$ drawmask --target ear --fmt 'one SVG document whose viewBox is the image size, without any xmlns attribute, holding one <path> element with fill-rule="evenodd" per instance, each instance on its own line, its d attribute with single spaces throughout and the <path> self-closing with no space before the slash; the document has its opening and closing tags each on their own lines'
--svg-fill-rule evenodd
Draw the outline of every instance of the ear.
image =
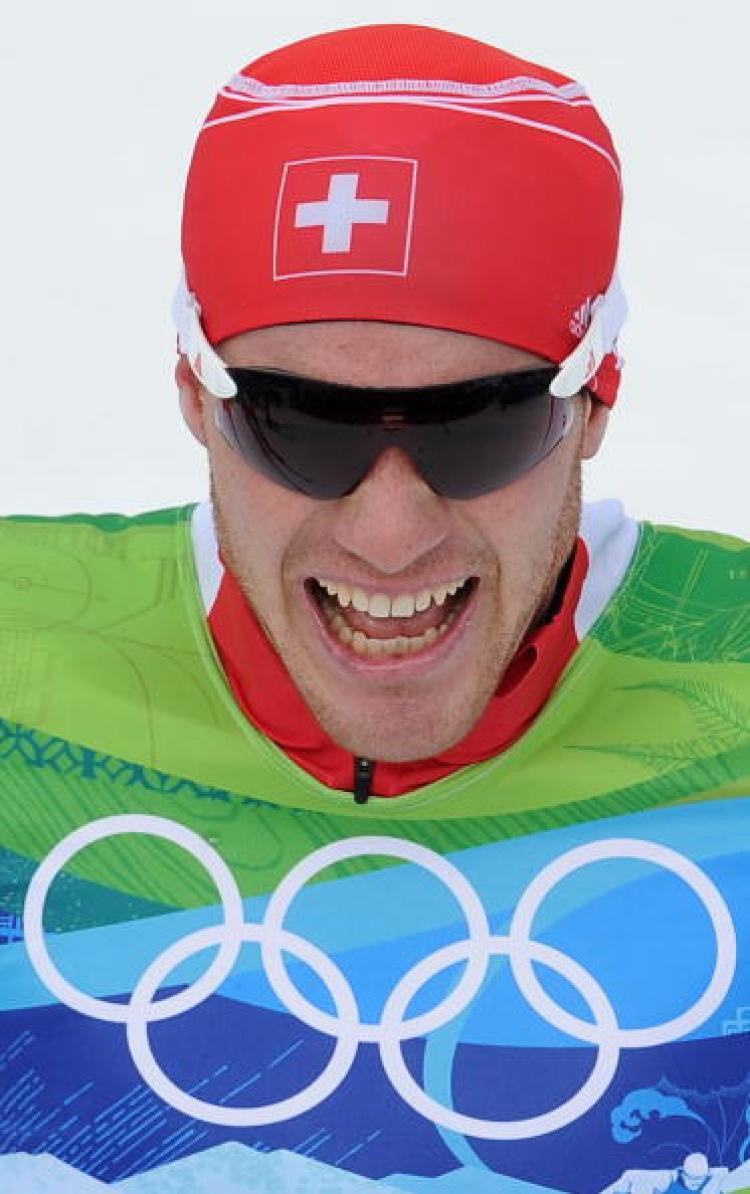
<svg viewBox="0 0 750 1194">
<path fill-rule="evenodd" d="M 178 390 L 181 410 L 184 419 L 190 431 L 201 445 L 206 446 L 207 442 L 205 427 L 206 410 L 203 391 L 184 354 L 180 354 L 175 369 L 175 379 Z"/>
<path fill-rule="evenodd" d="M 587 394 L 588 410 L 585 416 L 586 420 L 582 442 L 582 459 L 590 459 L 595 456 L 601 446 L 608 424 L 609 408 L 603 403 Z"/>
</svg>

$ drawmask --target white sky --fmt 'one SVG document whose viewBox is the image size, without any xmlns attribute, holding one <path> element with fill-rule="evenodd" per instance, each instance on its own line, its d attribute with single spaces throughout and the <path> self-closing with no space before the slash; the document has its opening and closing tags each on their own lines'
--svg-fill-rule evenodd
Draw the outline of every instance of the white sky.
<svg viewBox="0 0 750 1194">
<path fill-rule="evenodd" d="M 611 127 L 625 167 L 626 217 L 621 262 L 632 311 L 623 344 L 627 362 L 619 404 L 602 454 L 587 470 L 587 497 L 620 496 L 636 517 L 749 534 L 750 368 L 750 104 L 745 83 L 750 7 L 744 0 L 634 0 L 616 4 L 609 0 L 358 0 L 356 7 L 331 0 L 283 0 L 271 6 L 240 0 L 130 0 L 126 5 L 92 0 L 28 0 L 4 4 L 0 23 L 0 110 L 3 116 L 0 204 L 2 435 L 0 439 L 0 511 L 57 513 L 75 510 L 139 510 L 202 498 L 206 484 L 203 456 L 180 423 L 171 375 L 175 350 L 168 309 L 177 274 L 181 193 L 192 142 L 216 91 L 235 69 L 275 45 L 330 28 L 384 20 L 443 25 L 562 70 L 585 83 Z"/>
</svg>

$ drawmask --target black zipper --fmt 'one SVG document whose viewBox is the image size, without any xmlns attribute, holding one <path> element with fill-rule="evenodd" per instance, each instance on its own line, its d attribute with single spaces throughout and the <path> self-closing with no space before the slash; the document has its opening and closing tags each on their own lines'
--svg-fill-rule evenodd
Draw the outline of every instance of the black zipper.
<svg viewBox="0 0 750 1194">
<path fill-rule="evenodd" d="M 354 777 L 354 801 L 358 804 L 365 804 L 370 798 L 375 763 L 370 759 L 355 758 Z"/>
</svg>

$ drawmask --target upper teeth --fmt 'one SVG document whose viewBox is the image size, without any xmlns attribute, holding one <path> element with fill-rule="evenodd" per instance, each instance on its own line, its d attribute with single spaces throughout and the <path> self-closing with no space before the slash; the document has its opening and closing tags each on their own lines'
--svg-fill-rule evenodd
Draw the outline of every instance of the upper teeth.
<svg viewBox="0 0 750 1194">
<path fill-rule="evenodd" d="M 433 603 L 439 606 L 443 605 L 448 596 L 454 595 L 467 582 L 466 578 L 432 588 L 426 588 L 414 593 L 406 593 L 391 597 L 381 592 L 367 594 L 363 589 L 340 582 L 333 582 L 319 577 L 318 584 L 344 608 L 350 605 L 357 611 L 368 614 L 372 617 L 385 619 L 391 617 L 407 618 L 418 612 L 424 611 Z"/>
</svg>

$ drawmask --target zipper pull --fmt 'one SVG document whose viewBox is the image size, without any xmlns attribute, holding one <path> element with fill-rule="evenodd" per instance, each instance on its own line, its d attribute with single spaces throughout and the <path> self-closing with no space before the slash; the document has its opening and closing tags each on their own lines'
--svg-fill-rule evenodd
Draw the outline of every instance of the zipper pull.
<svg viewBox="0 0 750 1194">
<path fill-rule="evenodd" d="M 372 760 L 361 758 L 355 758 L 354 781 L 354 801 L 358 804 L 365 804 L 371 795 L 371 787 L 373 778 L 374 764 Z"/>
</svg>

